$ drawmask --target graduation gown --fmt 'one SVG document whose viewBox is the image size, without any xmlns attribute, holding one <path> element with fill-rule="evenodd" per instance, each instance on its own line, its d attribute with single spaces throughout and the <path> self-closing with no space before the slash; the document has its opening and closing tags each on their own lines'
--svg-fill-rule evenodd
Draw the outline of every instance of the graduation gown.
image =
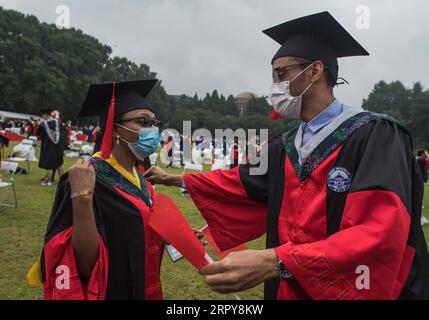
<svg viewBox="0 0 429 320">
<path fill-rule="evenodd" d="M 253 176 L 249 174 L 249 165 L 241 165 L 231 170 L 184 176 L 184 181 L 193 200 L 207 221 L 212 234 L 219 247 L 224 250 L 257 238 L 267 232 L 267 248 L 274 248 L 278 256 L 294 276 L 289 280 L 271 280 L 265 284 L 265 299 L 429 299 L 429 262 L 428 251 L 420 223 L 422 204 L 423 186 L 420 173 L 413 155 L 412 143 L 409 132 L 392 118 L 360 110 L 340 121 L 335 121 L 317 135 L 320 141 L 311 141 L 301 149 L 302 129 L 296 128 L 274 139 L 269 146 L 269 169 L 265 175 Z M 370 289 L 365 289 L 358 285 L 362 266 L 368 270 Z"/>
<path fill-rule="evenodd" d="M 91 158 L 96 174 L 96 181 L 93 206 L 100 242 L 99 256 L 91 275 L 90 279 L 80 279 L 78 273 L 71 242 L 73 213 L 70 195 L 70 187 L 67 173 L 62 178 L 58 187 L 45 238 L 45 243 L 41 259 L 41 266 L 45 299 L 83 299 L 88 300 L 117 299 L 162 299 L 162 293 L 160 279 L 160 269 L 164 243 L 160 236 L 148 226 L 148 220 L 156 204 L 153 187 L 141 177 L 142 168 L 139 173 L 141 189 L 129 181 L 111 166 L 108 162 L 98 158 Z M 62 266 L 66 266 L 70 273 L 69 289 L 58 288 L 57 283 L 63 280 L 63 269 L 57 269 Z"/>
<path fill-rule="evenodd" d="M 64 152 L 70 144 L 70 139 L 71 130 L 72 129 L 68 128 L 62 124 L 61 125 L 61 145 L 63 152 L 64 154 Z"/>
<path fill-rule="evenodd" d="M 40 168 L 48 170 L 52 170 L 56 169 L 63 164 L 63 151 L 64 153 L 63 141 L 62 139 L 64 135 L 61 123 L 58 123 L 59 127 L 59 133 L 60 135 L 58 143 L 54 143 L 49 136 L 44 124 L 39 125 L 36 134 L 41 138 L 41 144 L 39 164 Z M 55 140 L 55 135 L 56 127 L 58 120 L 53 119 L 47 121 L 48 126 L 52 132 L 52 136 Z"/>
</svg>

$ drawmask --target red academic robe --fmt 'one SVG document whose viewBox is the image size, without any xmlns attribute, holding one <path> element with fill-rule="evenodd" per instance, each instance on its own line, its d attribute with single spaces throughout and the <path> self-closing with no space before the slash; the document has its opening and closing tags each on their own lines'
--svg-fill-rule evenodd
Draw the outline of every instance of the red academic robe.
<svg viewBox="0 0 429 320">
<path fill-rule="evenodd" d="M 265 299 L 429 299 L 429 258 L 426 244 L 420 223 L 423 185 L 413 154 L 412 143 L 408 132 L 394 120 L 377 114 L 362 112 L 346 120 L 322 142 L 318 146 L 305 161 L 300 161 L 294 142 L 298 129 L 293 130 L 274 140 L 269 147 L 269 168 L 267 174 L 260 176 L 250 176 L 249 165 L 241 165 L 231 170 L 184 176 L 184 181 L 194 202 L 208 223 L 213 237 L 221 249 L 227 249 L 257 238 L 267 232 L 267 247 L 273 249 L 293 275 L 292 279 L 268 281 L 265 285 Z"/>
<path fill-rule="evenodd" d="M 45 244 L 41 259 L 44 294 L 45 298 L 58 300 L 73 299 L 85 300 L 122 299 L 140 299 L 157 300 L 162 299 L 162 292 L 160 278 L 160 269 L 164 244 L 162 238 L 149 227 L 148 221 L 155 205 L 153 187 L 140 176 L 142 188 L 141 190 L 122 176 L 106 162 L 97 158 L 92 159 L 96 174 L 96 185 L 94 195 L 94 210 L 100 242 L 99 256 L 91 275 L 90 279 L 83 279 L 79 277 L 71 241 L 72 229 L 72 206 L 70 198 L 70 188 L 67 174 L 63 176 L 59 184 L 45 239 Z"/>
</svg>

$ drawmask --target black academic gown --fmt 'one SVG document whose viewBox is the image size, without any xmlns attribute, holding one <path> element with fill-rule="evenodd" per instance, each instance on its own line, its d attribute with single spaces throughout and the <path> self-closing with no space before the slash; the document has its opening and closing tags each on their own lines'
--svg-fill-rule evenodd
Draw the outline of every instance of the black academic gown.
<svg viewBox="0 0 429 320">
<path fill-rule="evenodd" d="M 59 125 L 60 137 L 58 143 L 54 143 L 49 137 L 44 124 L 39 125 L 37 131 L 36 135 L 40 137 L 41 141 L 40 157 L 39 162 L 39 167 L 43 169 L 50 170 L 54 170 L 63 164 L 64 150 L 63 142 L 62 138 L 64 134 L 61 123 Z M 54 119 L 48 121 L 48 126 L 53 132 L 52 136 L 55 137 L 56 123 L 59 121 Z"/>
<path fill-rule="evenodd" d="M 62 177 L 58 187 L 45 238 L 45 243 L 41 260 L 41 268 L 45 299 L 55 299 L 104 300 L 140 299 L 157 300 L 162 299 L 162 292 L 160 280 L 160 269 L 163 250 L 163 239 L 148 226 L 148 220 L 155 205 L 154 198 L 154 190 L 142 177 L 143 168 L 139 166 L 139 172 L 142 189 L 136 187 L 106 162 L 98 158 L 91 159 L 96 172 L 96 184 L 93 199 L 94 203 L 93 207 L 100 239 L 100 247 L 98 260 L 92 272 L 90 279 L 79 279 L 71 242 L 73 213 L 70 195 L 70 187 L 67 173 Z M 57 270 L 58 266 L 66 266 L 71 276 L 66 291 L 63 287 L 57 288 L 56 283 L 63 281 L 64 269 Z"/>
<path fill-rule="evenodd" d="M 194 202 L 208 223 L 212 235 L 221 249 L 228 249 L 267 234 L 267 248 L 273 248 L 293 275 L 292 279 L 268 281 L 265 285 L 265 299 L 429 299 L 429 255 L 420 221 L 422 206 L 423 185 L 420 173 L 413 154 L 412 142 L 408 131 L 393 119 L 373 113 L 362 112 L 347 119 L 319 144 L 306 160 L 300 163 L 294 142 L 298 129 L 294 129 L 271 142 L 269 146 L 269 169 L 265 175 L 249 175 L 249 165 L 242 165 L 231 170 L 184 176 L 184 180 Z M 368 266 L 370 290 L 357 285 L 359 273 Z"/>
</svg>

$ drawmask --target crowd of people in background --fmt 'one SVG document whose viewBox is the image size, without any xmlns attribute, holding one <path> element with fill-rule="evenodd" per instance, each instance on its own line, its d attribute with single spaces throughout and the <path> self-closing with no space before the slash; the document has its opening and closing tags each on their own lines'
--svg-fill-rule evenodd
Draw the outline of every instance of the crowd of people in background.
<svg viewBox="0 0 429 320">
<path fill-rule="evenodd" d="M 190 137 L 189 137 L 180 133 L 178 141 L 174 141 L 173 136 L 161 135 L 161 143 L 162 150 L 169 157 L 170 161 L 166 167 L 172 167 L 174 160 L 173 149 L 175 147 L 179 148 L 180 160 L 181 167 L 185 163 L 184 156 L 185 154 L 191 155 L 193 150 L 201 151 L 201 158 L 204 158 L 204 154 L 205 150 L 222 150 L 222 154 L 223 158 L 230 158 L 229 168 L 232 168 L 251 159 L 253 157 L 258 155 L 263 145 L 267 143 L 267 141 L 261 144 L 259 140 L 255 137 L 243 143 L 239 141 L 238 137 L 234 137 L 233 141 L 228 141 L 228 139 L 210 139 L 207 137 L 202 136 L 193 141 Z M 217 158 L 213 151 L 212 159 Z"/>
<path fill-rule="evenodd" d="M 72 136 L 73 132 L 78 132 L 83 136 L 85 141 L 91 144 L 95 144 L 95 150 L 98 150 L 100 146 L 96 143 L 101 143 L 101 137 L 99 136 L 102 132 L 100 126 L 89 125 L 85 125 L 81 127 L 72 124 L 72 121 L 63 121 L 58 110 L 44 109 L 40 111 L 40 119 L 32 119 L 31 122 L 27 122 L 21 134 L 27 133 L 28 137 L 34 134 L 41 143 L 39 167 L 47 170 L 45 177 L 41 178 L 41 186 L 51 186 L 57 172 L 60 179 L 64 172 L 63 165 L 64 151 L 69 149 L 72 144 Z M 22 124 L 19 122 L 9 122 L 9 125 L 16 127 Z"/>
<path fill-rule="evenodd" d="M 59 112 L 51 109 L 43 109 L 40 113 L 40 118 L 31 118 L 28 120 L 18 120 L 6 119 L 0 122 L 0 129 L 10 131 L 28 138 L 36 136 L 37 140 L 41 142 L 40 156 L 39 161 L 39 167 L 46 170 L 46 174 L 41 180 L 41 186 L 51 186 L 55 179 L 56 172 L 60 178 L 64 172 L 63 165 L 64 152 L 69 146 L 71 142 L 72 126 L 72 122 L 62 120 Z"/>
<path fill-rule="evenodd" d="M 36 136 L 42 145 L 41 150 L 39 166 L 47 170 L 46 175 L 41 180 L 42 186 L 50 186 L 55 180 L 55 174 L 58 172 L 60 178 L 64 171 L 62 167 L 63 163 L 64 151 L 68 149 L 71 144 L 71 136 L 73 130 L 78 130 L 78 127 L 72 125 L 72 121 L 63 121 L 58 111 L 47 109 L 41 111 L 40 118 L 27 120 L 18 120 L 6 119 L 0 122 L 0 130 L 9 130 L 14 129 L 19 134 L 27 137 Z M 210 140 L 204 137 L 192 142 L 190 137 L 180 134 L 180 140 L 175 142 L 172 136 L 165 136 L 161 135 L 161 148 L 165 149 L 171 161 L 167 166 L 170 167 L 173 162 L 173 148 L 175 144 L 180 148 L 180 162 L 183 167 L 183 155 L 187 150 L 191 151 L 194 143 L 194 147 L 202 152 L 206 149 L 214 148 L 223 150 L 223 155 L 231 154 L 231 168 L 237 166 L 239 162 L 239 154 L 245 154 L 245 161 L 257 154 L 262 147 L 256 139 L 247 142 L 244 147 L 239 142 L 237 137 L 235 137 L 233 143 L 228 143 L 226 139 L 222 141 L 214 140 Z M 424 149 L 418 149 L 416 155 L 416 160 L 421 171 L 423 182 L 427 183 L 429 179 L 429 152 Z M 88 143 L 96 144 L 100 141 L 101 127 L 92 125 L 85 125 L 79 129 L 87 138 Z M 56 133 L 56 123 L 58 123 L 58 137 L 53 137 Z M 47 128 L 44 124 L 44 123 L 48 124 Z M 429 223 L 426 219 L 425 223 Z"/>
<path fill-rule="evenodd" d="M 428 180 L 429 160 L 429 154 L 427 150 L 423 149 L 419 149 L 417 152 L 416 160 L 421 172 L 422 178 L 424 183 L 427 184 Z M 429 223 L 429 222 L 422 214 L 421 224 L 423 225 Z"/>
<path fill-rule="evenodd" d="M 10 119 L 6 119 L 0 122 L 0 129 L 3 130 L 15 128 L 18 129 L 18 133 L 21 135 L 25 135 L 28 137 L 35 135 L 35 131 L 38 126 L 40 122 L 39 119 L 24 120 L 20 120 L 16 121 Z"/>
</svg>

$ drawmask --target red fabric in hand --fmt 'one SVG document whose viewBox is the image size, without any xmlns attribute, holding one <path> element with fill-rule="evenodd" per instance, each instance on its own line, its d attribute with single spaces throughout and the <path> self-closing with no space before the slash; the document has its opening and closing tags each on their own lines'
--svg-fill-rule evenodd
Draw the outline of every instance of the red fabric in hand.
<svg viewBox="0 0 429 320">
<path fill-rule="evenodd" d="M 222 251 L 217 245 L 211 234 L 210 230 L 208 226 L 205 226 L 201 231 L 206 239 L 209 245 L 213 248 L 220 259 L 222 259 L 232 252 L 239 251 L 247 250 L 248 249 L 246 245 L 240 245 L 230 249 Z"/>
<path fill-rule="evenodd" d="M 160 236 L 173 246 L 198 270 L 207 265 L 211 260 L 204 247 L 194 233 L 191 227 L 185 219 L 171 198 L 161 193 L 157 193 L 154 200 L 153 212 L 148 225 L 155 230 Z"/>
</svg>

